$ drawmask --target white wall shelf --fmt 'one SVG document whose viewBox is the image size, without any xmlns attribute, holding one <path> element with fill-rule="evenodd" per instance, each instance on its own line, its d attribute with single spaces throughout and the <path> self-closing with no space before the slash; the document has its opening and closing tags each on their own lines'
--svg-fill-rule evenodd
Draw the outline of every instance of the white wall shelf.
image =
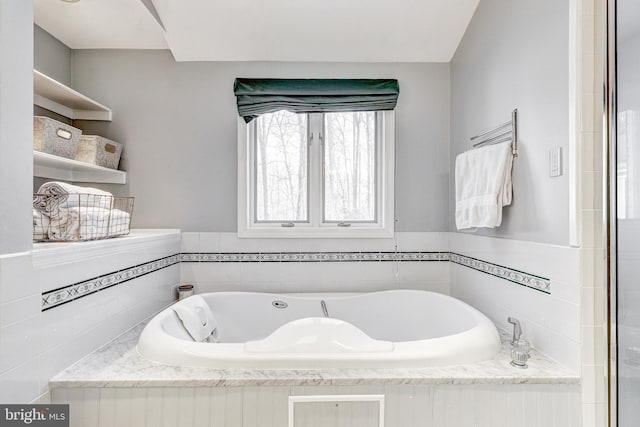
<svg viewBox="0 0 640 427">
<path fill-rule="evenodd" d="M 47 76 L 34 69 L 34 104 L 74 120 L 89 120 L 112 121 L 112 111 L 107 107 Z"/>
<path fill-rule="evenodd" d="M 125 184 L 127 177 L 126 172 L 94 165 L 41 152 L 34 150 L 34 176 L 53 179 L 75 182 L 109 183 L 116 184 Z"/>
</svg>

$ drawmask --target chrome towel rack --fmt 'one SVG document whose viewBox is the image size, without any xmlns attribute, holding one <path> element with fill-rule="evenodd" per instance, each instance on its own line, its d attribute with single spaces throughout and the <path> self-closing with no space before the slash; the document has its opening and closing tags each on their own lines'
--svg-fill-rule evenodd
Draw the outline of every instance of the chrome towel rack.
<svg viewBox="0 0 640 427">
<path fill-rule="evenodd" d="M 474 149 L 475 148 L 486 145 L 491 145 L 508 141 L 512 142 L 512 151 L 514 156 L 518 156 L 518 109 L 513 109 L 511 116 L 511 120 L 493 129 L 478 135 L 471 137 L 471 142 L 479 139 L 481 140 L 473 144 Z"/>
</svg>

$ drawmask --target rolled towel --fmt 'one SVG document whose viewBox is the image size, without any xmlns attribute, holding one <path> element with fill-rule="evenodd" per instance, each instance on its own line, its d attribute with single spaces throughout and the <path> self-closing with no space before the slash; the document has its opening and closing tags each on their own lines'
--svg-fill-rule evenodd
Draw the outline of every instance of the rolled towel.
<svg viewBox="0 0 640 427">
<path fill-rule="evenodd" d="M 111 193 L 101 190 L 89 187 L 81 187 L 62 182 L 47 182 L 40 187 L 37 193 L 39 196 L 35 197 L 33 203 L 33 207 L 41 211 L 46 215 L 61 209 L 65 209 L 75 207 L 92 207 L 106 209 L 111 208 L 113 197 Z"/>
<path fill-rule="evenodd" d="M 61 209 L 54 215 L 49 218 L 49 225 L 47 231 L 47 236 L 49 240 L 60 241 L 67 241 L 90 240 L 127 234 L 129 230 L 130 215 L 126 212 L 116 209 L 72 207 L 67 209 Z"/>
<path fill-rule="evenodd" d="M 44 215 L 37 209 L 33 209 L 33 240 L 39 241 L 48 239 L 48 233 L 50 225 L 50 222 L 48 217 Z"/>
</svg>

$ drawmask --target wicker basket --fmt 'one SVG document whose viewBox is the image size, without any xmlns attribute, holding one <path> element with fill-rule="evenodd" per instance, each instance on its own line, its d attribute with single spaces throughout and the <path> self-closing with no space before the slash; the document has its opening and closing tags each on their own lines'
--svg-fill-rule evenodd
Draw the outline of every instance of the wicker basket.
<svg viewBox="0 0 640 427">
<path fill-rule="evenodd" d="M 59 242 L 96 240 L 115 237 L 129 234 L 134 204 L 134 197 L 119 197 L 91 194 L 34 194 L 33 203 L 33 240 L 37 242 Z"/>
<path fill-rule="evenodd" d="M 75 159 L 79 161 L 117 170 L 123 148 L 123 144 L 108 139 L 97 135 L 81 135 L 80 142 Z"/>
<path fill-rule="evenodd" d="M 34 132 L 33 149 L 42 152 L 70 159 L 74 159 L 76 155 L 78 148 L 82 131 L 69 125 L 57 121 L 47 117 L 39 116 L 34 116 Z"/>
</svg>

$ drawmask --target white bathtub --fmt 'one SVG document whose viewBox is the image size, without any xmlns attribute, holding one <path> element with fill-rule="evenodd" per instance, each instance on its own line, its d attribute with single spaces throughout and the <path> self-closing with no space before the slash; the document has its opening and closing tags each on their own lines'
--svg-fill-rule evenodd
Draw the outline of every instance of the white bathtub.
<svg viewBox="0 0 640 427">
<path fill-rule="evenodd" d="M 338 367 L 423 367 L 477 362 L 493 358 L 501 347 L 498 331 L 490 320 L 474 308 L 455 298 L 431 292 L 410 290 L 395 290 L 360 294 L 279 294 L 240 292 L 220 292 L 200 295 L 213 314 L 217 342 L 194 342 L 173 308 L 180 305 L 188 306 L 193 297 L 179 302 L 161 312 L 148 323 L 140 337 L 137 348 L 140 355 L 149 360 L 169 365 L 217 368 L 248 368 L 305 369 Z M 325 317 L 322 306 L 324 300 L 329 317 Z"/>
</svg>

